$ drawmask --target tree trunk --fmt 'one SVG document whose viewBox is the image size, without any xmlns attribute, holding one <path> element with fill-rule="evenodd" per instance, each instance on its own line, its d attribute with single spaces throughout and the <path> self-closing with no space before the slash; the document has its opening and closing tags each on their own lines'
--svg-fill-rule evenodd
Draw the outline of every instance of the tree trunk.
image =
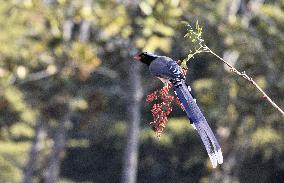
<svg viewBox="0 0 284 183">
<path fill-rule="evenodd" d="M 38 154 L 42 147 L 42 144 L 41 144 L 45 135 L 44 120 L 41 115 L 38 118 L 35 130 L 35 136 L 31 146 L 29 154 L 28 161 L 24 169 L 22 183 L 31 183 L 32 181 L 35 164 L 37 160 Z"/>
<path fill-rule="evenodd" d="M 129 66 L 128 70 L 129 72 L 128 81 L 130 85 L 128 93 L 128 99 L 127 118 L 128 123 L 127 140 L 124 155 L 123 162 L 122 183 L 135 183 L 136 179 L 138 160 L 139 135 L 139 126 L 141 115 L 141 111 L 140 113 L 142 95 L 141 80 L 141 73 L 140 75 L 141 65 L 138 63 L 129 62 L 128 66 Z"/>
<path fill-rule="evenodd" d="M 83 42 L 85 42 L 89 40 L 91 28 L 91 22 L 88 20 L 83 20 L 80 27 L 79 36 L 79 40 Z M 92 0 L 85 0 L 84 5 L 86 7 L 92 7 Z"/>
<path fill-rule="evenodd" d="M 70 119 L 71 112 L 69 108 L 68 108 L 65 114 L 61 120 L 59 122 L 59 126 L 56 132 L 55 136 L 53 140 L 53 146 L 52 150 L 50 154 L 49 161 L 47 162 L 47 166 L 43 176 L 44 176 L 44 183 L 53 183 L 57 182 L 59 176 L 60 170 L 61 158 L 61 154 L 63 153 L 67 139 L 67 124 L 69 123 Z"/>
<path fill-rule="evenodd" d="M 125 41 L 126 45 L 124 45 L 130 49 L 128 51 L 124 56 L 128 62 L 125 66 L 128 73 L 128 77 L 127 81 L 129 85 L 126 98 L 127 102 L 127 117 L 128 127 L 126 143 L 123 159 L 122 172 L 122 176 L 121 183 L 135 183 L 136 181 L 138 165 L 139 136 L 139 132 L 140 128 L 139 127 L 141 116 L 141 102 L 143 94 L 143 90 L 141 86 L 142 85 L 141 80 L 141 67 L 140 63 L 135 63 L 132 61 L 133 53 L 134 52 L 132 43 L 135 39 L 136 35 L 135 33 L 130 36 L 128 40 Z M 123 0 L 123 2 L 126 6 L 128 10 L 129 17 L 135 17 L 139 16 L 138 14 L 137 7 L 139 1 L 135 0 Z M 139 30 L 139 26 L 137 25 L 135 20 L 133 19 L 131 26 L 134 31 Z"/>
</svg>

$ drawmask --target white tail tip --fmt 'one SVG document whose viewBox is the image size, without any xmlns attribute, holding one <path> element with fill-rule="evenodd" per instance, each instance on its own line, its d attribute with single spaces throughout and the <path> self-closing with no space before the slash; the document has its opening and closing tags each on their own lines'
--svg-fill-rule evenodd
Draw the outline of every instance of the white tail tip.
<svg viewBox="0 0 284 183">
<path fill-rule="evenodd" d="M 216 156 L 213 152 L 213 154 L 208 154 L 212 165 L 214 169 L 215 168 L 217 167 L 217 163 Z"/>
<path fill-rule="evenodd" d="M 222 153 L 221 148 L 217 151 L 217 159 L 219 164 L 222 164 L 223 162 L 223 157 Z"/>
</svg>

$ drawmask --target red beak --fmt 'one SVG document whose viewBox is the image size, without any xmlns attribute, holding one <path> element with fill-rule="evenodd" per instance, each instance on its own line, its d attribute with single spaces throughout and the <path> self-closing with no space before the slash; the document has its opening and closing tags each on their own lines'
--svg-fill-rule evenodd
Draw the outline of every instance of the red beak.
<svg viewBox="0 0 284 183">
<path fill-rule="evenodd" d="M 139 54 L 135 55 L 134 58 L 133 56 L 134 60 L 140 61 L 141 60 L 141 56 L 140 58 Z"/>
</svg>

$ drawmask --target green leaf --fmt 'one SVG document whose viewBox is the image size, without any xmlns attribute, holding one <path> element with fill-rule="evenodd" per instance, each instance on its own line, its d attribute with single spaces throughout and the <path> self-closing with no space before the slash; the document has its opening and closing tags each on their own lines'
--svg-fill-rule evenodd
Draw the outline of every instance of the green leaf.
<svg viewBox="0 0 284 183">
<path fill-rule="evenodd" d="M 187 60 L 185 59 L 184 59 L 181 64 L 181 68 L 183 68 L 187 69 L 187 65 L 186 64 Z"/>
</svg>

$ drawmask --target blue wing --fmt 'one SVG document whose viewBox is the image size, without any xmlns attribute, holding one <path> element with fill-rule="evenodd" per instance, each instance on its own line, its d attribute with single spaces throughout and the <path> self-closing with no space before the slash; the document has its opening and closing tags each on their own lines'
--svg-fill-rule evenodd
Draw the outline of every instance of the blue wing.
<svg viewBox="0 0 284 183">
<path fill-rule="evenodd" d="M 152 75 L 167 79 L 177 79 L 177 78 L 181 79 L 185 79 L 182 73 L 178 64 L 170 58 L 168 57 L 164 57 L 164 56 L 156 59 L 150 64 L 149 69 Z"/>
</svg>

